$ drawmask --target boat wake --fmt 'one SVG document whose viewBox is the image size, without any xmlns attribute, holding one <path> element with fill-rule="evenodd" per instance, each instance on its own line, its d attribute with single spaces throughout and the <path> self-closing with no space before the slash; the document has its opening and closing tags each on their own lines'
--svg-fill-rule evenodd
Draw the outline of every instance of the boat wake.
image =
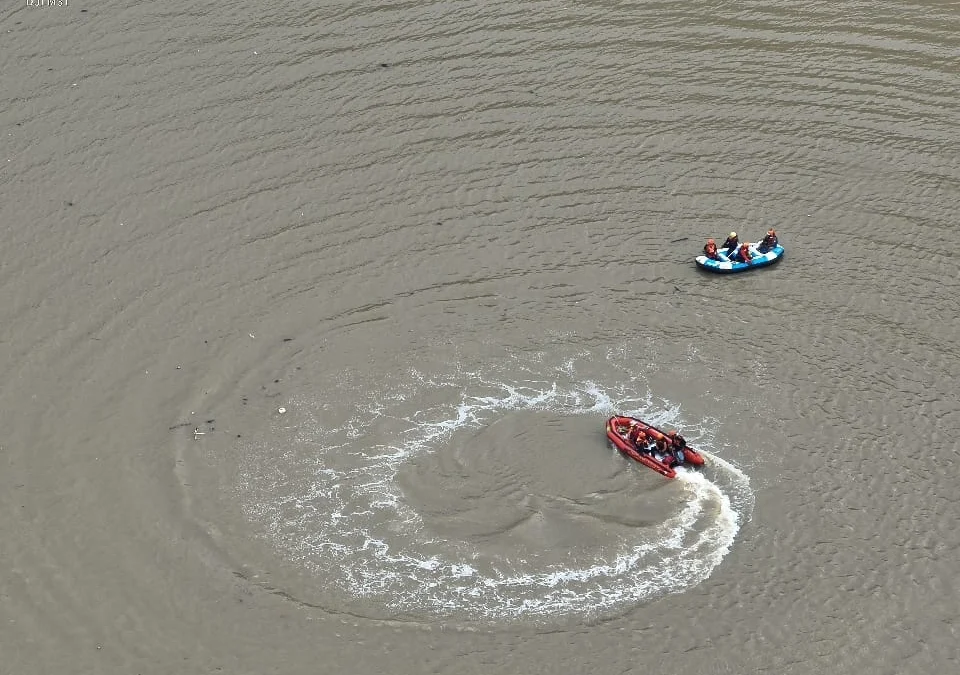
<svg viewBox="0 0 960 675">
<path fill-rule="evenodd" d="M 681 470 L 672 482 L 619 455 L 604 437 L 604 421 L 609 414 L 622 413 L 682 428 L 694 448 L 709 448 L 711 425 L 683 419 L 679 407 L 653 398 L 637 381 L 609 387 L 578 378 L 575 359 L 550 369 L 540 362 L 443 375 L 410 371 L 402 382 L 385 383 L 375 392 L 351 391 L 348 383 L 324 398 L 291 400 L 271 438 L 245 454 L 239 490 L 244 511 L 282 556 L 315 574 L 344 603 L 362 599 L 385 618 L 426 618 L 437 615 L 469 621 L 612 615 L 650 598 L 684 590 L 706 579 L 727 553 L 754 503 L 746 474 L 708 451 L 706 471 Z M 552 424 L 564 432 L 542 445 L 538 428 Z M 561 454 L 556 463 L 571 466 L 542 470 L 544 453 Z"/>
</svg>

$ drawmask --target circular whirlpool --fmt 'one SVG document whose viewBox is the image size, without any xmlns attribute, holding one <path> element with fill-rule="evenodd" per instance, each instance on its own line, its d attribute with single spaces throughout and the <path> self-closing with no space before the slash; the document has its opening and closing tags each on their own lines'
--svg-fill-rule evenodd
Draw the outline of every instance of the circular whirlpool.
<svg viewBox="0 0 960 675">
<path fill-rule="evenodd" d="M 473 622 L 585 620 L 622 613 L 638 603 L 691 587 L 706 578 L 725 556 L 753 503 L 745 473 L 710 452 L 712 420 L 687 419 L 679 407 L 652 395 L 641 377 L 624 377 L 623 350 L 611 349 L 598 360 L 593 351 L 557 358 L 546 353 L 502 355 L 473 370 L 439 364 L 386 375 L 347 369 L 317 377 L 303 375 L 304 367 L 282 364 L 291 377 L 277 378 L 254 395 L 223 394 L 218 417 L 246 419 L 253 433 L 219 433 L 215 419 L 189 430 L 181 447 L 181 476 L 188 499 L 221 548 L 249 577 L 299 602 L 372 619 Z M 620 455 L 604 437 L 605 416 L 623 412 L 684 429 L 689 441 L 709 456 L 706 471 L 681 470 L 677 480 L 669 481 Z M 211 483 L 204 476 L 217 475 L 219 516 L 201 517 L 210 495 L 198 496 L 196 486 Z M 242 512 L 244 525 L 223 529 L 224 509 Z"/>
</svg>

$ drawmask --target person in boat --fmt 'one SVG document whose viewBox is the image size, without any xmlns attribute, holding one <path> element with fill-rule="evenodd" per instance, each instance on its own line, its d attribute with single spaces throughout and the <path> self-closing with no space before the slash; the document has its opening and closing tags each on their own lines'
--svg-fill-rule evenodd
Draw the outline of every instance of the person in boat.
<svg viewBox="0 0 960 675">
<path fill-rule="evenodd" d="M 720 248 L 724 249 L 728 256 L 732 254 L 736 250 L 739 243 L 738 236 L 736 232 L 730 232 L 729 236 L 724 241 Z"/>
<path fill-rule="evenodd" d="M 771 228 L 767 232 L 765 236 L 762 240 L 758 248 L 761 253 L 765 253 L 778 246 L 778 239 L 775 230 Z"/>
<path fill-rule="evenodd" d="M 640 424 L 635 422 L 631 426 L 627 436 L 628 440 L 631 442 L 638 452 L 645 454 L 653 455 L 656 449 L 655 440 L 653 434 L 658 433 L 652 429 L 644 429 Z"/>
<path fill-rule="evenodd" d="M 685 438 L 679 434 L 677 430 L 670 430 L 667 434 L 667 439 L 672 447 L 681 450 L 685 449 L 687 445 Z"/>
<path fill-rule="evenodd" d="M 749 249 L 749 245 L 746 241 L 740 245 L 739 249 L 735 255 L 733 256 L 733 260 L 737 262 L 750 263 L 752 259 L 752 256 Z"/>
<path fill-rule="evenodd" d="M 686 439 L 675 430 L 670 430 L 667 434 L 667 438 L 669 442 L 671 452 L 675 460 L 676 465 L 684 462 L 685 458 L 684 450 L 687 446 Z"/>
<path fill-rule="evenodd" d="M 658 438 L 659 434 L 654 429 L 647 433 L 645 444 L 640 451 L 663 463 L 669 465 L 669 460 L 664 457 L 663 442 Z"/>
<path fill-rule="evenodd" d="M 673 455 L 669 452 L 670 442 L 667 436 L 655 429 L 649 428 L 645 432 L 646 441 L 644 446 L 637 446 L 641 447 L 641 451 L 669 466 L 673 463 Z"/>
<path fill-rule="evenodd" d="M 707 242 L 703 250 L 705 256 L 709 259 L 716 260 L 720 260 L 720 257 L 715 240 L 711 238 L 707 240 Z"/>
<path fill-rule="evenodd" d="M 640 425 L 635 423 L 632 427 L 628 435 L 628 439 L 639 452 L 644 452 L 648 442 L 648 438 L 644 430 Z"/>
</svg>

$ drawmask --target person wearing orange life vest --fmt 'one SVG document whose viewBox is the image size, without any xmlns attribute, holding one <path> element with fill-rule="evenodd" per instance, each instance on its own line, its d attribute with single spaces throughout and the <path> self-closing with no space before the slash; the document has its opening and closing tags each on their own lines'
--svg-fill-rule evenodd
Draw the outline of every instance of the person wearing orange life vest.
<svg viewBox="0 0 960 675">
<path fill-rule="evenodd" d="M 703 250 L 705 256 L 709 259 L 716 260 L 720 260 L 720 258 L 715 241 L 713 238 L 707 240 L 707 242 Z"/>
<path fill-rule="evenodd" d="M 738 262 L 749 263 L 751 262 L 752 258 L 749 248 L 749 244 L 745 242 L 740 245 L 738 252 L 733 256 L 734 261 Z"/>
<path fill-rule="evenodd" d="M 661 432 L 653 428 L 648 428 L 646 434 L 648 441 L 648 445 L 646 452 L 663 463 L 669 466 L 671 463 L 671 457 L 668 452 L 669 444 L 668 438 Z M 665 457 L 663 460 L 659 460 L 656 456 L 658 454 Z"/>
<path fill-rule="evenodd" d="M 649 446 L 649 438 L 644 430 L 639 430 L 634 441 L 634 444 L 638 452 L 645 453 L 649 451 L 648 444 Z"/>
<path fill-rule="evenodd" d="M 767 231 L 765 236 L 757 248 L 761 253 L 765 253 L 778 246 L 778 239 L 775 230 L 772 228 Z"/>
<path fill-rule="evenodd" d="M 631 424 L 627 437 L 628 441 L 633 445 L 637 452 L 644 454 L 652 454 L 654 450 L 652 434 L 657 433 L 651 429 L 645 429 L 638 421 Z"/>
<path fill-rule="evenodd" d="M 647 443 L 647 435 L 639 424 L 635 422 L 631 426 L 627 438 L 639 451 L 643 451 Z"/>
</svg>

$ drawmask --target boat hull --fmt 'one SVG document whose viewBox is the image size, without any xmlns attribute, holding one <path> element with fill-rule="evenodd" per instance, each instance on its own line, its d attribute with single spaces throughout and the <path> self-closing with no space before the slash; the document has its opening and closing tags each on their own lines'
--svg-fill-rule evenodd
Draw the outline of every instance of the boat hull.
<svg viewBox="0 0 960 675">
<path fill-rule="evenodd" d="M 627 416 L 614 416 L 608 419 L 606 427 L 607 437 L 621 453 L 650 468 L 664 476 L 671 479 L 676 477 L 676 471 L 674 467 L 646 453 L 639 452 L 622 430 L 628 428 L 633 423 L 638 423 L 645 432 L 666 435 L 663 431 L 639 419 Z M 705 464 L 704 456 L 689 447 L 684 449 L 684 464 L 696 466 L 701 466 Z"/>
<path fill-rule="evenodd" d="M 768 251 L 761 253 L 755 244 L 751 244 L 750 249 L 752 256 L 751 263 L 735 262 L 729 259 L 723 252 L 719 252 L 720 260 L 714 260 L 702 255 L 696 257 L 695 261 L 698 267 L 711 272 L 725 274 L 743 272 L 772 265 L 782 259 L 785 251 L 783 247 L 779 245 Z"/>
</svg>

